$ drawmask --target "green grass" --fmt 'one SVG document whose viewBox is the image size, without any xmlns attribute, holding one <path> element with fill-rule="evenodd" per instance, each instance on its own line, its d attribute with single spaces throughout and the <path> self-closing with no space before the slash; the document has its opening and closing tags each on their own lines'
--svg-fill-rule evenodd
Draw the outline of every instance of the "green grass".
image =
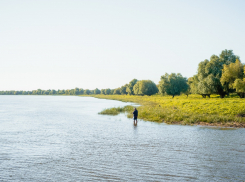
<svg viewBox="0 0 245 182">
<path fill-rule="evenodd" d="M 162 96 L 158 95 L 150 96 L 140 96 L 118 95 L 93 95 L 93 97 L 104 99 L 120 100 L 126 102 L 133 102 L 142 105 L 138 107 L 139 114 L 139 118 L 145 120 L 158 122 L 186 124 L 190 125 L 204 123 L 211 125 L 218 125 L 241 127 L 245 126 L 245 106 L 245 99 L 241 99 L 234 96 L 227 98 L 222 99 L 215 95 L 210 98 L 203 98 L 199 95 L 191 95 L 187 98 L 185 95 L 177 96 L 174 99 L 170 96 Z M 128 106 L 128 109 L 120 108 L 113 108 L 104 110 L 99 114 L 110 114 L 114 115 L 123 112 L 133 112 L 133 107 Z"/>
<path fill-rule="evenodd" d="M 117 107 L 105 109 L 103 111 L 99 112 L 99 114 L 106 115 L 118 115 L 120 113 L 124 112 L 128 112 L 133 111 L 133 106 L 127 105 L 129 106 L 119 107 L 115 108 Z"/>
</svg>

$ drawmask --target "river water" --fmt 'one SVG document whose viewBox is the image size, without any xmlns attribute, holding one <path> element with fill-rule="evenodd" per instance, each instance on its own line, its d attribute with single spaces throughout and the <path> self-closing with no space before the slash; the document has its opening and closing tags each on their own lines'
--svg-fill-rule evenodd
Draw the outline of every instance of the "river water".
<svg viewBox="0 0 245 182">
<path fill-rule="evenodd" d="M 132 119 L 128 119 L 123 113 L 117 116 L 98 115 L 97 113 L 106 108 L 129 105 L 130 103 L 86 97 L 66 96 L 0 96 L 0 181 L 120 181 L 238 181 L 245 181 L 245 129 L 226 130 L 219 128 L 211 128 L 196 126 L 190 126 L 170 125 L 141 121 L 135 126 Z"/>
</svg>

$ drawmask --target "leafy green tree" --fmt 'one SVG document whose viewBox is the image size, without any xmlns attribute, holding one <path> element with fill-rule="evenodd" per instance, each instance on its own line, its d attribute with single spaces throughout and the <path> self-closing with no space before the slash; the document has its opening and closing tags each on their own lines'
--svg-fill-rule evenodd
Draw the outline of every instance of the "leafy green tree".
<svg viewBox="0 0 245 182">
<path fill-rule="evenodd" d="M 121 86 L 120 91 L 121 95 L 126 95 L 127 93 L 126 88 L 127 90 L 128 84 L 123 85 L 125 86 Z"/>
<path fill-rule="evenodd" d="M 91 92 L 89 89 L 86 89 L 84 92 L 84 94 L 88 95 L 92 93 Z"/>
<path fill-rule="evenodd" d="M 121 94 L 120 90 L 121 92 L 121 88 L 118 88 L 114 89 L 114 90 L 113 94 L 116 95 L 120 95 Z"/>
<path fill-rule="evenodd" d="M 66 89 L 68 90 L 65 90 L 65 94 L 68 95 L 70 95 L 70 90 Z"/>
<path fill-rule="evenodd" d="M 190 88 L 192 81 L 192 77 L 190 78 L 188 78 L 187 81 L 188 88 L 184 91 L 181 92 L 186 95 L 187 95 L 188 98 L 189 94 L 191 94 L 191 86 Z"/>
<path fill-rule="evenodd" d="M 172 73 L 170 75 L 166 73 L 165 75 L 161 76 L 161 79 L 159 83 L 159 90 L 161 94 L 163 94 L 165 93 L 169 95 L 172 95 L 174 99 L 175 94 L 176 95 L 180 95 L 181 92 L 186 92 L 188 88 L 187 79 L 184 77 L 179 73 L 178 74 Z"/>
<path fill-rule="evenodd" d="M 193 75 L 195 76 L 188 78 L 188 80 L 187 84 L 189 85 L 191 95 L 192 94 L 198 94 L 198 90 L 197 89 L 199 81 L 197 75 Z"/>
<path fill-rule="evenodd" d="M 58 90 L 58 94 L 62 95 L 65 94 L 65 90 Z"/>
<path fill-rule="evenodd" d="M 14 91 L 14 95 L 19 95 L 19 91 Z"/>
<path fill-rule="evenodd" d="M 84 89 L 80 88 L 79 90 L 79 94 L 82 95 L 84 94 Z"/>
<path fill-rule="evenodd" d="M 156 85 L 153 81 L 149 80 L 142 80 L 140 81 L 139 81 L 134 85 L 133 90 L 134 94 L 139 95 L 152 95 L 157 93 L 158 91 L 158 89 Z"/>
<path fill-rule="evenodd" d="M 94 91 L 94 94 L 100 94 L 101 92 L 97 87 Z"/>
<path fill-rule="evenodd" d="M 74 95 L 79 95 L 80 93 L 79 92 L 79 88 L 76 87 L 74 90 Z"/>
<path fill-rule="evenodd" d="M 51 95 L 52 95 L 56 94 L 56 90 L 52 90 L 48 93 Z"/>
<path fill-rule="evenodd" d="M 101 94 L 105 95 L 105 89 L 101 89 Z"/>
<path fill-rule="evenodd" d="M 75 91 L 76 90 L 72 89 L 70 90 L 69 91 L 70 96 L 71 95 L 75 95 Z"/>
<path fill-rule="evenodd" d="M 94 94 L 94 90 L 90 90 L 90 94 Z"/>
<path fill-rule="evenodd" d="M 111 93 L 111 89 L 107 88 L 106 90 L 105 88 L 105 93 L 106 95 L 110 95 Z"/>
<path fill-rule="evenodd" d="M 236 79 L 234 82 L 233 86 L 236 90 L 236 91 L 240 98 L 244 98 L 245 96 L 245 77 L 242 81 L 242 79 Z"/>
<path fill-rule="evenodd" d="M 38 89 L 37 92 L 38 95 L 41 95 L 42 91 L 41 89 Z"/>
<path fill-rule="evenodd" d="M 44 95 L 49 95 L 49 91 L 48 90 L 44 90 L 44 94 L 43 92 Z"/>
<path fill-rule="evenodd" d="M 224 65 L 222 72 L 222 75 L 220 80 L 222 85 L 228 85 L 229 91 L 233 90 L 233 85 L 236 79 L 242 79 L 244 75 L 243 70 L 244 66 L 243 65 L 238 58 L 235 63 L 231 63 L 228 65 Z"/>
<path fill-rule="evenodd" d="M 202 95 L 203 97 L 210 96 L 210 94 L 219 94 L 222 98 L 227 94 L 229 93 L 229 89 L 228 85 L 222 85 L 220 81 L 222 74 L 222 70 L 224 65 L 227 65 L 231 63 L 234 63 L 239 57 L 234 55 L 232 50 L 225 50 L 221 52 L 220 57 L 213 55 L 211 56 L 210 61 L 208 60 L 203 60 L 205 61 L 199 63 L 198 68 L 198 72 L 193 83 L 190 85 L 192 94 L 194 92 Z M 198 79 L 198 83 L 196 82 L 197 80 L 195 79 Z"/>
<path fill-rule="evenodd" d="M 114 94 L 114 90 L 116 89 L 110 89 L 110 95 L 113 95 Z"/>
<path fill-rule="evenodd" d="M 22 94 L 23 95 L 27 95 L 29 93 L 27 91 L 23 91 Z"/>
<path fill-rule="evenodd" d="M 235 55 L 234 56 L 233 50 L 229 50 L 225 49 L 226 50 L 223 50 L 219 56 L 221 64 L 223 65 L 225 64 L 227 65 L 231 63 L 235 63 L 238 58 L 239 60 L 239 57 Z"/>
<path fill-rule="evenodd" d="M 135 84 L 136 84 L 138 80 L 136 79 L 134 79 L 130 81 L 126 89 L 126 92 L 130 95 L 134 95 L 134 93 L 133 88 Z"/>
</svg>

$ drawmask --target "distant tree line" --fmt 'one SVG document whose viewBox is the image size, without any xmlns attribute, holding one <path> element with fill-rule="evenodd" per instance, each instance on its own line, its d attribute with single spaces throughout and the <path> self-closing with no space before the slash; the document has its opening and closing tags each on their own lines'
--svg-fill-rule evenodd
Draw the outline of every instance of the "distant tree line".
<svg viewBox="0 0 245 182">
<path fill-rule="evenodd" d="M 86 95 L 95 94 L 99 94 L 102 92 L 97 88 L 93 90 L 85 89 L 85 90 L 81 88 L 74 88 L 76 89 L 60 90 L 43 90 L 39 89 L 30 91 L 0 91 L 0 95 Z"/>
<path fill-rule="evenodd" d="M 152 95 L 158 93 L 158 89 L 155 83 L 149 80 L 144 80 L 138 81 L 137 79 L 133 79 L 129 84 L 126 84 L 118 88 L 114 89 L 106 88 L 108 89 L 102 89 L 100 90 L 97 88 L 93 90 L 78 88 L 73 89 L 69 90 L 43 90 L 39 89 L 31 91 L 13 91 L 15 90 L 7 91 L 0 91 L 0 95 L 92 95 L 96 94 L 113 95 L 123 95 L 127 94 L 132 95 Z"/>
<path fill-rule="evenodd" d="M 233 50 L 223 50 L 219 56 L 215 55 L 211 56 L 210 60 L 205 59 L 205 60 L 199 63 L 198 67 L 197 74 L 192 77 L 188 78 L 183 77 L 180 73 L 173 73 L 169 74 L 167 73 L 160 78 L 158 85 L 156 85 L 153 81 L 149 80 L 140 80 L 134 79 L 128 83 L 118 88 L 112 89 L 109 88 L 100 90 L 97 88 L 93 90 L 78 88 L 73 89 L 69 90 L 41 90 L 41 89 L 30 91 L 0 91 L 0 95 L 88 95 L 92 94 L 115 95 L 151 95 L 155 94 L 170 95 L 173 97 L 182 93 L 187 95 L 192 94 L 200 94 L 203 98 L 210 97 L 211 94 L 218 94 L 222 98 L 231 93 L 237 93 L 241 99 L 245 97 L 245 69 L 244 64 L 242 64 L 239 57 L 233 54 Z"/>
</svg>

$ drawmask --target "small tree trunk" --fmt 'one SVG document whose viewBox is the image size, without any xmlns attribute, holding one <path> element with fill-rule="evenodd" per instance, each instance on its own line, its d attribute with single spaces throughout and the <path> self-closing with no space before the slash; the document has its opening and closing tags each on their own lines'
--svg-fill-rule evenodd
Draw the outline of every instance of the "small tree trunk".
<svg viewBox="0 0 245 182">
<path fill-rule="evenodd" d="M 245 97 L 245 93 L 236 93 L 238 94 L 240 98 L 244 98 Z"/>
<path fill-rule="evenodd" d="M 223 93 L 219 94 L 220 96 L 220 98 L 224 98 L 226 94 L 227 93 Z"/>
<path fill-rule="evenodd" d="M 175 95 L 174 94 L 172 98 L 174 98 Z"/>
</svg>

